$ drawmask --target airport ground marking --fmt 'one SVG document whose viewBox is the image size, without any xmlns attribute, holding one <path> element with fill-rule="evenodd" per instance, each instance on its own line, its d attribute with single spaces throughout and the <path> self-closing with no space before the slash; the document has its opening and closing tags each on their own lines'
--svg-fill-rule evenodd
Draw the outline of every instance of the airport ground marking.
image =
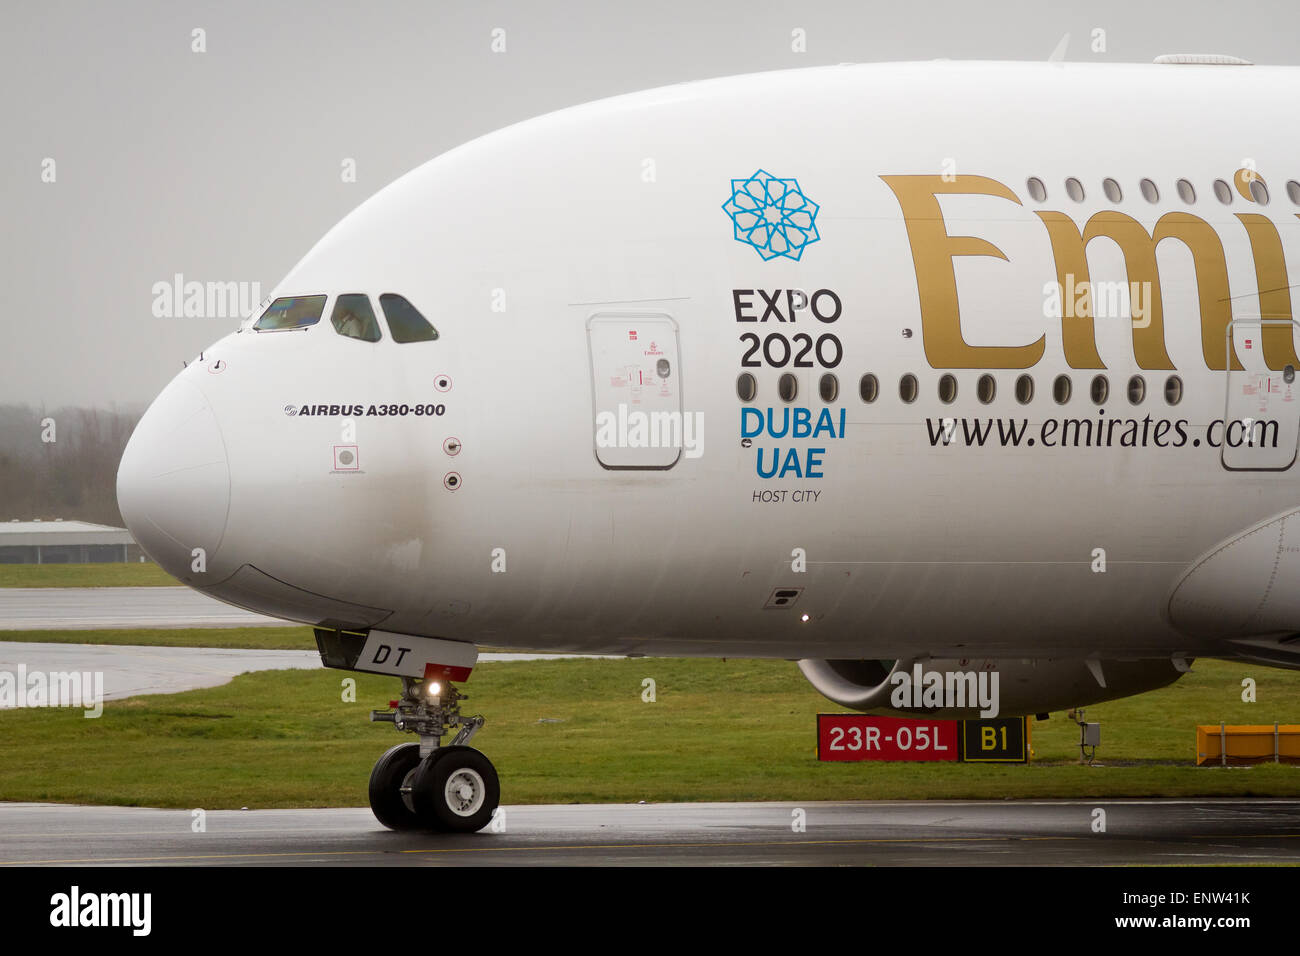
<svg viewBox="0 0 1300 956">
<path fill-rule="evenodd" d="M 315 857 L 403 854 L 422 854 L 439 855 L 459 853 L 524 852 L 604 850 L 723 848 L 757 848 L 791 846 L 843 846 L 866 845 L 1037 842 L 1067 841 L 1072 842 L 1094 842 L 1089 837 L 1057 835 L 1033 836 L 1010 835 L 982 837 L 932 837 L 712 842 L 689 842 L 606 844 L 564 844 L 539 846 L 435 847 L 394 850 L 378 849 L 343 851 L 297 851 L 169 856 L 0 861 L 0 866 L 63 865 L 83 864 L 171 862 L 254 858 Z M 1192 834 L 1180 838 L 1186 840 L 1300 839 L 1300 833 L 1233 835 L 1213 834 Z M 1164 842 L 1150 837 L 1136 836 L 1109 840 L 1118 843 Z"/>
</svg>

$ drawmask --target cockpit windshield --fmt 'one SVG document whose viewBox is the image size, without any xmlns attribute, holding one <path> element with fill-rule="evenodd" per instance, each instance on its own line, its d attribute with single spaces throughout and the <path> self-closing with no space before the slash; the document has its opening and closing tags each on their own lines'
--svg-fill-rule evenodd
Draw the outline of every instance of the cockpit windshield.
<svg viewBox="0 0 1300 956">
<path fill-rule="evenodd" d="M 319 324 L 329 297 L 325 295 L 282 296 L 274 300 L 252 326 L 254 330 L 265 332 L 304 329 Z M 342 293 L 333 298 L 331 325 L 340 336 L 373 343 L 383 339 L 382 327 L 369 296 L 363 293 Z M 400 344 L 433 341 L 439 339 L 439 333 L 411 302 L 401 295 L 393 293 L 379 295 L 379 302 L 393 341 Z"/>
<path fill-rule="evenodd" d="M 336 331 L 341 335 L 369 342 L 378 342 L 381 337 L 381 331 L 368 297 L 363 294 L 342 294 L 337 297 L 331 317 L 331 321 Z"/>
<path fill-rule="evenodd" d="M 408 300 L 401 295 L 386 293 L 380 296 L 380 302 L 394 340 L 399 343 L 407 343 L 437 340 L 438 332 Z"/>
<path fill-rule="evenodd" d="M 275 299 L 253 326 L 258 331 L 280 331 L 304 328 L 316 324 L 320 320 L 327 297 L 322 295 L 280 297 Z"/>
</svg>

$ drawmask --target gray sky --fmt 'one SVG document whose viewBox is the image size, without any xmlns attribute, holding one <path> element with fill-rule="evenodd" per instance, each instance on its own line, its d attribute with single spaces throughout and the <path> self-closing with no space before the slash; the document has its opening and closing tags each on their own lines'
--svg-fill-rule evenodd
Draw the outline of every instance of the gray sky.
<svg viewBox="0 0 1300 956">
<path fill-rule="evenodd" d="M 611 95 L 693 79 L 834 63 L 936 58 L 1045 59 L 1065 32 L 1073 34 L 1068 60 L 1146 61 L 1166 52 L 1225 52 L 1268 64 L 1300 63 L 1300 6 L 1289 0 L 1251 4 L 1204 0 L 1165 3 L 936 0 L 903 3 L 658 0 L 650 3 L 417 0 L 406 2 L 29 2 L 7 11 L 5 55 L 0 61 L 0 115 L 6 135 L 0 165 L 5 226 L 2 239 L 0 403 L 144 405 L 190 357 L 237 325 L 237 318 L 154 317 L 154 285 L 180 274 L 191 281 L 260 283 L 264 295 L 338 219 L 392 179 L 461 142 L 533 115 Z M 194 28 L 206 30 L 206 53 L 190 52 Z M 341 162 L 356 159 L 356 183 L 341 182 Z M 1095 27 L 1106 32 L 1105 54 L 1088 49 Z M 791 32 L 806 30 L 807 52 L 791 52 Z M 491 52 L 493 29 L 505 29 L 506 53 Z M 46 157 L 55 160 L 55 183 L 41 182 Z"/>
</svg>

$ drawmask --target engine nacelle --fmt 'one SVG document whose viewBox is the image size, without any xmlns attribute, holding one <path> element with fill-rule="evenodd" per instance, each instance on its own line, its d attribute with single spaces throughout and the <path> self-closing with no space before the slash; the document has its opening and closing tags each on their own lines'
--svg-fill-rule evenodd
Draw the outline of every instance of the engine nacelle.
<svg viewBox="0 0 1300 956">
<path fill-rule="evenodd" d="M 801 671 L 815 689 L 834 702 L 853 710 L 880 715 L 925 716 L 965 719 L 978 718 L 991 700 L 996 703 L 997 716 L 1006 717 L 1047 713 L 1135 695 L 1171 684 L 1186 672 L 1192 661 L 1164 659 L 1099 661 L 1075 659 L 1048 659 L 999 661 L 986 659 L 904 661 L 803 659 L 798 662 Z M 934 702 L 964 703 L 968 706 L 929 706 Z"/>
</svg>

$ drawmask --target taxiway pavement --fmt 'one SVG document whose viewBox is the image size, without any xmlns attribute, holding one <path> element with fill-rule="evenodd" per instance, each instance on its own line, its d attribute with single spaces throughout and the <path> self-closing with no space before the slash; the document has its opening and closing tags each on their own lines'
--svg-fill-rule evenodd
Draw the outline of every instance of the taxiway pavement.
<svg viewBox="0 0 1300 956">
<path fill-rule="evenodd" d="M 0 588 L 0 630 L 120 629 L 125 628 L 203 628 L 259 626 L 286 626 L 287 622 L 234 607 L 190 588 L 172 587 L 33 588 Z"/>
<path fill-rule="evenodd" d="M 1300 801 L 1275 799 L 1097 800 L 733 803 L 505 806 L 501 831 L 461 835 L 395 833 L 382 829 L 365 808 L 288 810 L 208 811 L 205 832 L 194 833 L 192 811 L 34 804 L 0 804 L 0 865 L 403 865 L 833 865 L 1093 865 L 1300 864 Z M 1093 832 L 1094 809 L 1106 810 L 1106 832 Z"/>
</svg>

